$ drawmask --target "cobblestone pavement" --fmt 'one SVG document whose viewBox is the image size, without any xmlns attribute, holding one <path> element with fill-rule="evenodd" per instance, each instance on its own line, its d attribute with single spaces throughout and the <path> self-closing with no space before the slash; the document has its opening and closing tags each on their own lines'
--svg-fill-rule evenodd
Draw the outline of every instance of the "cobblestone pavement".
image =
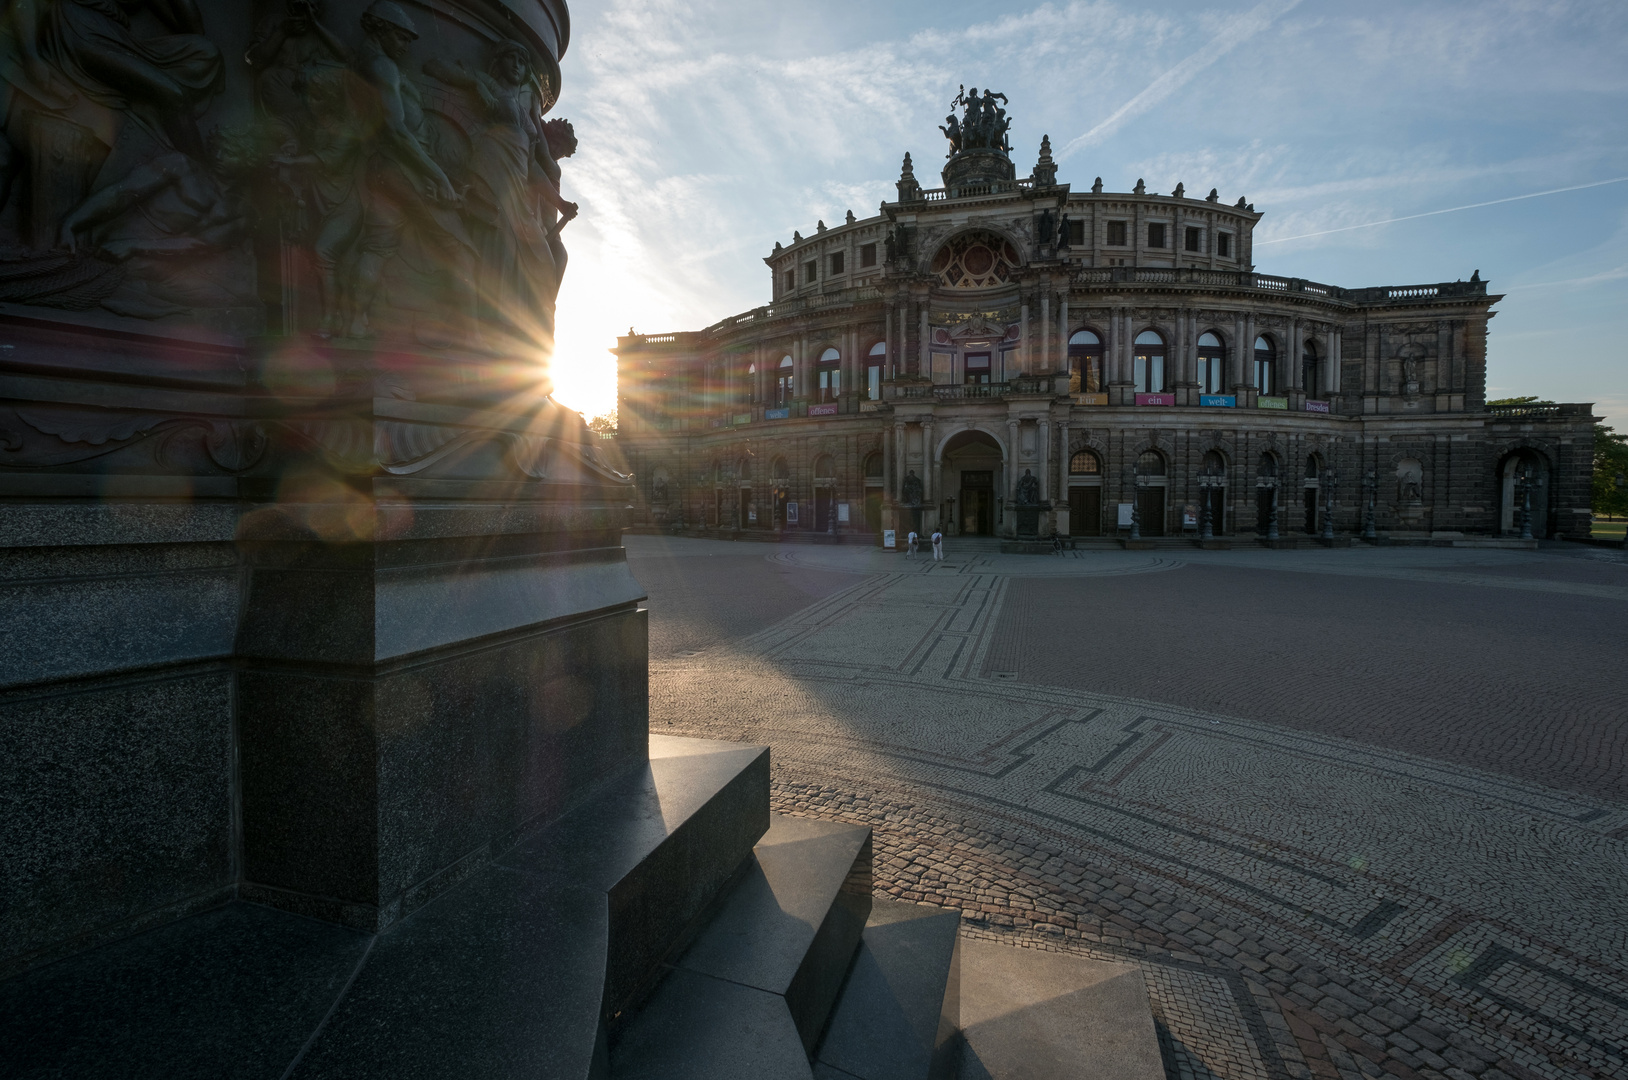
<svg viewBox="0 0 1628 1080">
<path fill-rule="evenodd" d="M 1619 1077 L 1628 1075 L 1628 816 L 1622 778 L 1628 562 L 1494 551 L 1106 552 L 1069 560 L 964 554 L 938 566 L 851 548 L 779 549 L 747 555 L 827 590 L 842 572 L 846 586 L 774 621 L 801 589 L 788 586 L 759 604 L 745 571 L 662 554 L 743 546 L 629 538 L 630 559 L 650 592 L 653 640 L 670 624 L 721 625 L 710 606 L 749 606 L 761 628 L 652 660 L 652 725 L 658 730 L 771 744 L 777 809 L 870 824 L 875 831 L 877 888 L 896 897 L 962 909 L 969 934 L 1139 963 L 1145 972 L 1171 1077 Z M 1071 635 L 1111 639 L 1121 666 L 1165 670 L 1218 636 L 1257 643 L 1181 680 L 1112 682 L 1092 651 L 1069 652 Z M 1522 700 L 1513 721 L 1500 716 L 1508 691 L 1491 667 L 1463 666 L 1486 650 L 1584 656 Z M 1312 650 L 1306 665 L 1355 671 L 1325 686 L 1341 708 L 1300 708 L 1297 695 L 1253 697 L 1229 681 L 1237 668 L 1267 686 L 1301 677 L 1291 664 L 1317 633 L 1342 642 Z M 1448 690 L 1363 697 L 1424 643 Z M 1479 709 L 1488 726 L 1531 736 L 1498 755 L 1459 731 Z M 1548 775 L 1603 753 L 1615 763 L 1584 784 L 1555 784 Z M 1135 623 L 1160 627 L 1175 647 L 1152 649 Z M 1365 707 L 1402 713 L 1372 716 L 1374 732 L 1356 730 Z M 1514 677 L 1530 681 L 1543 673 L 1517 664 Z M 1208 638 L 1179 636 L 1207 621 Z"/>
</svg>

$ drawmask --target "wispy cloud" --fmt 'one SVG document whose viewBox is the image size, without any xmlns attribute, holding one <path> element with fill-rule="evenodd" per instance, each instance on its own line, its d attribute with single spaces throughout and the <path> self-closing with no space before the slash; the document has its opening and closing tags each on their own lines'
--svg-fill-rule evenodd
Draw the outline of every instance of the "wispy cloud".
<svg viewBox="0 0 1628 1080">
<path fill-rule="evenodd" d="M 1254 8 L 1229 22 L 1223 30 L 1201 48 L 1167 70 L 1108 117 L 1083 134 L 1069 141 L 1057 155 L 1060 160 L 1068 158 L 1078 151 L 1101 142 L 1116 131 L 1127 121 L 1163 102 L 1237 47 L 1257 35 L 1299 4 L 1301 0 L 1265 0 Z"/>
</svg>

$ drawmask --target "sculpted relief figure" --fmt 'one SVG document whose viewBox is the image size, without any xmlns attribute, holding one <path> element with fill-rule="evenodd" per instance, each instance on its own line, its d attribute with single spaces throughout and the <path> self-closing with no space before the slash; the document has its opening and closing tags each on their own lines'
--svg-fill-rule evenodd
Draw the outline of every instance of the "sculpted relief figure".
<svg viewBox="0 0 1628 1080">
<path fill-rule="evenodd" d="M 553 97 L 552 88 L 545 90 L 533 68 L 530 51 L 518 42 L 498 42 L 484 72 L 432 58 L 424 71 L 443 83 L 470 91 L 479 97 L 481 116 L 470 161 L 470 183 L 465 209 L 480 248 L 479 290 L 482 325 L 509 347 L 549 346 L 553 336 L 553 310 L 566 258 L 558 229 L 577 214 L 577 205 L 564 199 L 559 190 L 560 169 L 556 159 L 573 154 L 577 143 L 568 121 L 543 121 L 543 112 Z"/>
<path fill-rule="evenodd" d="M 353 59 L 351 51 L 323 22 L 324 6 L 321 0 L 288 0 L 285 12 L 268 15 L 257 28 L 255 38 L 244 57 L 246 62 L 255 72 L 256 100 L 275 132 L 279 150 L 292 153 L 310 133 L 316 120 L 313 84 L 326 73 L 345 69 Z"/>
</svg>

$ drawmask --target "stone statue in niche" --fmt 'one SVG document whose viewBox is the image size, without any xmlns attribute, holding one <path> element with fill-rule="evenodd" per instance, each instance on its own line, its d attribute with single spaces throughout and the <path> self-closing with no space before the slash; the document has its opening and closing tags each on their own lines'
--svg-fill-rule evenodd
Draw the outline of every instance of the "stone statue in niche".
<svg viewBox="0 0 1628 1080">
<path fill-rule="evenodd" d="M 1408 342 L 1397 352 L 1401 361 L 1403 393 L 1408 396 L 1417 396 L 1420 392 L 1419 368 L 1421 360 L 1425 357 L 1427 349 L 1416 342 Z"/>
<path fill-rule="evenodd" d="M 378 131 L 365 165 L 364 215 L 355 270 L 355 298 L 349 337 L 369 337 L 376 329 L 372 319 L 387 265 L 403 251 L 405 239 L 423 256 L 425 296 L 419 302 L 413 337 L 424 345 L 478 349 L 476 271 L 478 251 L 459 214 L 464 199 L 431 151 L 421 88 L 401 69 L 418 34 L 412 20 L 395 0 L 376 0 L 361 16 L 364 39 L 356 64 L 367 89 L 363 105 Z"/>
<path fill-rule="evenodd" d="M 1040 487 L 1038 478 L 1034 477 L 1031 471 L 1026 469 L 1024 475 L 1017 480 L 1015 496 L 1017 506 L 1037 506 L 1040 501 Z"/>
<path fill-rule="evenodd" d="M 1041 245 L 1047 245 L 1051 243 L 1053 238 L 1054 222 L 1050 209 L 1044 209 L 1039 219 L 1037 234 L 1037 242 Z"/>
<path fill-rule="evenodd" d="M 480 247 L 479 284 L 481 322 L 488 336 L 502 335 L 504 347 L 551 347 L 555 301 L 566 260 L 559 229 L 576 215 L 578 207 L 561 196 L 559 159 L 575 152 L 576 139 L 568 120 L 543 121 L 543 114 L 554 98 L 554 88 L 542 86 L 529 50 L 517 41 L 498 42 L 484 72 L 432 58 L 425 65 L 425 74 L 478 96 L 481 114 L 473 147 L 465 214 Z"/>
<path fill-rule="evenodd" d="M 915 474 L 914 470 L 909 470 L 902 483 L 901 500 L 903 504 L 909 507 L 917 507 L 921 505 L 924 497 L 924 489 L 922 479 Z"/>
<path fill-rule="evenodd" d="M 1422 465 L 1417 459 L 1404 458 L 1397 465 L 1398 501 L 1404 506 L 1416 506 L 1422 503 L 1422 484 L 1423 472 Z"/>
</svg>

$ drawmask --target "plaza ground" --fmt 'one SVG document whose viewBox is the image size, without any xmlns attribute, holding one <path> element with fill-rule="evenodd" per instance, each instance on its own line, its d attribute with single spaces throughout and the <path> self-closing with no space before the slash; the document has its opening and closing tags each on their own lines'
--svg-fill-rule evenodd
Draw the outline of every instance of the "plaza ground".
<svg viewBox="0 0 1628 1080">
<path fill-rule="evenodd" d="M 1005 556 L 953 544 L 943 565 L 862 549 L 628 537 L 629 561 L 650 595 L 652 730 L 771 744 L 777 809 L 866 823 L 875 829 L 879 892 L 963 910 L 967 933 L 1142 964 L 1173 1077 L 1613 1077 L 1628 1069 L 1628 556 L 1607 549 L 1552 545 L 1537 553 L 1420 549 L 1091 552 L 1072 558 Z"/>
</svg>

